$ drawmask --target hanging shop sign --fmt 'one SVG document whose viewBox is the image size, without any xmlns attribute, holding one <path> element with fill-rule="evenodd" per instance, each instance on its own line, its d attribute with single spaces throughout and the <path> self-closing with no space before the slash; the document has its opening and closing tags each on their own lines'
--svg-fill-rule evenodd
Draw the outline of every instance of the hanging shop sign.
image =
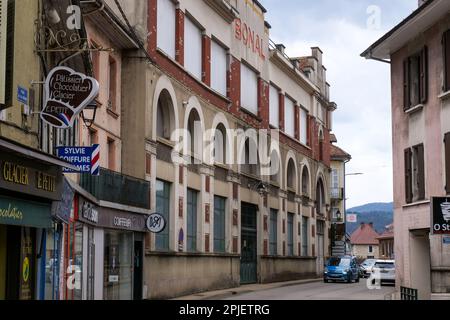
<svg viewBox="0 0 450 320">
<path fill-rule="evenodd" d="M 69 225 L 71 212 L 75 193 L 74 191 L 65 177 L 63 179 L 63 188 L 62 197 L 61 201 L 56 201 L 52 203 L 52 216 L 57 218 Z"/>
<path fill-rule="evenodd" d="M 5 189 L 7 190 L 39 197 L 52 200 L 59 201 L 61 197 L 62 189 L 62 178 L 61 167 L 45 165 L 29 159 L 16 156 L 10 153 L 1 152 L 0 155 L 0 189 Z"/>
<path fill-rule="evenodd" d="M 95 176 L 99 176 L 100 172 L 100 145 L 97 144 L 90 147 L 57 147 L 57 156 L 61 159 L 71 164 L 79 170 L 77 171 L 65 168 L 64 167 L 63 172 L 68 173 L 89 173 Z"/>
<path fill-rule="evenodd" d="M 146 222 L 146 226 L 149 231 L 153 233 L 160 233 L 165 229 L 166 223 L 165 218 L 161 215 L 157 213 L 154 213 L 149 216 Z"/>
<path fill-rule="evenodd" d="M 346 222 L 351 223 L 357 223 L 357 215 L 355 214 L 347 214 L 346 217 Z"/>
<path fill-rule="evenodd" d="M 431 218 L 432 234 L 450 234 L 450 198 L 446 198 L 434 197 L 431 202 L 431 212 L 432 210 Z"/>
<path fill-rule="evenodd" d="M 64 129 L 71 128 L 78 115 L 82 112 L 85 107 L 97 97 L 99 90 L 99 85 L 96 79 L 87 76 L 81 73 L 78 73 L 71 69 L 66 67 L 56 67 L 50 71 L 45 82 L 45 88 L 44 105 L 41 117 L 43 121 L 54 127 Z"/>
<path fill-rule="evenodd" d="M 91 203 L 91 202 L 84 200 L 80 200 L 80 209 L 79 216 L 80 220 L 84 221 L 91 224 L 97 225 L 99 222 L 99 212 L 96 206 Z"/>
</svg>

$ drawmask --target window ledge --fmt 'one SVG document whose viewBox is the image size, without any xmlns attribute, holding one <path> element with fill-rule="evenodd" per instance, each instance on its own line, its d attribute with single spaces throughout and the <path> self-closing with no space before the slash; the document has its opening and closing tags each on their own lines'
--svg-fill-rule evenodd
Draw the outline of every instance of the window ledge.
<svg viewBox="0 0 450 320">
<path fill-rule="evenodd" d="M 161 137 L 157 137 L 157 142 L 172 148 L 175 146 L 175 143 L 171 141 Z"/>
<path fill-rule="evenodd" d="M 114 111 L 114 110 L 107 108 L 107 113 L 113 117 L 113 118 L 117 119 L 119 118 L 119 114 Z"/>
<path fill-rule="evenodd" d="M 242 106 L 238 109 L 261 122 L 262 120 L 261 116 L 260 118 L 259 116 L 248 109 Z"/>
<path fill-rule="evenodd" d="M 407 208 L 414 207 L 422 205 L 430 204 L 430 200 L 421 200 L 423 201 L 418 201 L 413 203 L 407 204 L 402 206 L 402 208 Z"/>
<path fill-rule="evenodd" d="M 445 92 L 444 92 L 437 97 L 441 100 L 446 100 L 450 98 L 450 90 Z"/>
<path fill-rule="evenodd" d="M 423 104 L 419 104 L 415 106 L 410 108 L 404 112 L 407 114 L 413 114 L 413 113 L 421 111 L 424 107 L 424 105 Z"/>
</svg>

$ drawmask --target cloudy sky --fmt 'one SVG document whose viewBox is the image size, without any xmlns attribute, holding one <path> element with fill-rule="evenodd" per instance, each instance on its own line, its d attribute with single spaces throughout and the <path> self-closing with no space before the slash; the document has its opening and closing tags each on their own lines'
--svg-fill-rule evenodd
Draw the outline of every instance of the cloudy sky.
<svg viewBox="0 0 450 320">
<path fill-rule="evenodd" d="M 331 99 L 339 105 L 334 115 L 334 130 L 338 139 L 338 145 L 352 155 L 353 159 L 348 165 L 347 173 L 364 173 L 364 175 L 347 177 L 347 208 L 371 202 L 389 202 L 393 200 L 391 147 L 392 143 L 390 105 L 390 76 L 388 64 L 366 60 L 360 57 L 361 53 L 376 40 L 405 18 L 417 8 L 417 0 L 318 0 L 314 1 L 298 0 L 259 0 L 268 11 L 266 19 L 272 25 L 271 38 L 277 43 L 284 43 L 288 56 L 301 56 L 310 55 L 310 47 L 319 46 L 324 53 L 324 63 L 328 71 L 327 77 L 331 87 Z"/>
</svg>

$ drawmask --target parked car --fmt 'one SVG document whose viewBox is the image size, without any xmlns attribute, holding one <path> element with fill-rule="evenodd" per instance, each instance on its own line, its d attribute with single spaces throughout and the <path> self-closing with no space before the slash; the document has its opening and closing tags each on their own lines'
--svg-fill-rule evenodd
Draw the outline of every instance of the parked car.
<svg viewBox="0 0 450 320">
<path fill-rule="evenodd" d="M 368 278 L 372 272 L 372 269 L 374 265 L 377 260 L 375 259 L 367 259 L 363 261 L 363 262 L 360 266 L 360 277 L 364 278 Z"/>
<path fill-rule="evenodd" d="M 371 277 L 373 278 L 372 283 L 379 279 L 381 285 L 384 281 L 385 282 L 395 283 L 395 261 L 393 260 L 377 260 L 374 265 L 372 269 L 372 273 Z"/>
<path fill-rule="evenodd" d="M 345 281 L 350 283 L 354 280 L 355 282 L 359 282 L 359 276 L 358 265 L 355 257 L 349 256 L 343 256 L 339 257 L 331 257 L 327 262 L 325 266 L 324 271 L 323 279 L 326 284 L 330 281 Z"/>
</svg>

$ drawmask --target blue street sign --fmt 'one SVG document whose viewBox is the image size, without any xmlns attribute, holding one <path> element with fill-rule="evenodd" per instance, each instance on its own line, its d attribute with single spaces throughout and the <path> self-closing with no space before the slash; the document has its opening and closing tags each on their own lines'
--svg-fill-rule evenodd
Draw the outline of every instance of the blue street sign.
<svg viewBox="0 0 450 320">
<path fill-rule="evenodd" d="M 64 167 L 63 172 L 68 173 L 90 173 L 93 175 L 99 175 L 99 155 L 100 145 L 94 145 L 90 147 L 57 147 L 57 156 L 61 159 L 77 167 L 78 171 L 73 170 L 65 168 Z"/>
<path fill-rule="evenodd" d="M 18 101 L 22 103 L 27 105 L 28 103 L 28 90 L 20 86 L 18 86 L 17 91 L 17 97 Z"/>
<path fill-rule="evenodd" d="M 443 240 L 443 244 L 450 244 L 450 237 L 444 237 Z"/>
</svg>

